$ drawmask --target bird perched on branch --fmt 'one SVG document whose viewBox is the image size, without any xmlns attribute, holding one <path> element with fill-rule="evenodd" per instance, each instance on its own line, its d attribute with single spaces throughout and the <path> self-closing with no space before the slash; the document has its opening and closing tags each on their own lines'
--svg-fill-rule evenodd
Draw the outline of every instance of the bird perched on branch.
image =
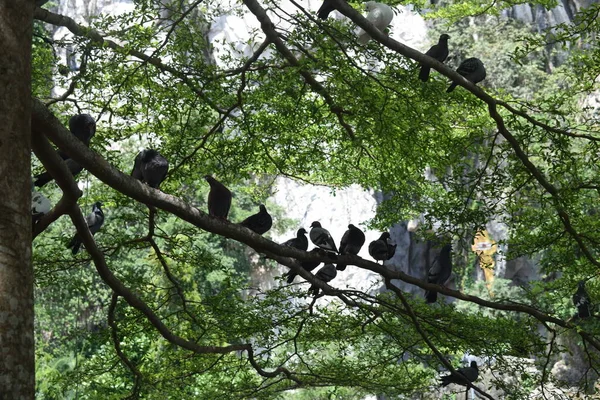
<svg viewBox="0 0 600 400">
<path fill-rule="evenodd" d="M 443 33 L 439 38 L 438 44 L 432 46 L 425 54 L 429 56 L 442 63 L 445 61 L 448 56 L 449 52 L 448 47 L 448 43 L 449 35 Z M 419 79 L 425 82 L 429 80 L 430 67 L 422 64 L 419 75 Z"/>
<path fill-rule="evenodd" d="M 289 247 L 293 247 L 300 250 L 306 251 L 308 247 L 308 239 L 306 236 L 307 232 L 304 228 L 300 228 L 297 232 L 296 237 L 288 240 L 281 244 Z"/>
<path fill-rule="evenodd" d="M 389 243 L 390 235 L 388 232 L 383 232 L 378 240 L 372 241 L 369 245 L 369 254 L 378 262 L 379 260 L 383 261 L 391 259 L 394 255 L 396 250 L 397 245 L 393 245 Z"/>
<path fill-rule="evenodd" d="M 344 234 L 341 240 L 339 249 L 341 255 L 350 254 L 357 255 L 365 242 L 365 236 L 363 232 L 358 228 L 352 224 L 348 224 L 348 230 Z M 346 269 L 346 264 L 337 264 L 337 270 L 342 271 Z"/>
<path fill-rule="evenodd" d="M 261 204 L 259 207 L 260 211 L 256 214 L 250 216 L 239 224 L 247 228 L 260 235 L 264 234 L 271 228 L 272 224 L 272 219 L 271 215 L 267 211 L 265 205 Z"/>
<path fill-rule="evenodd" d="M 338 250 L 332 237 L 330 233 L 325 229 L 321 225 L 319 221 L 314 221 L 311 225 L 311 230 L 309 236 L 311 241 L 317 246 L 325 250 L 329 250 L 338 253 Z"/>
<path fill-rule="evenodd" d="M 226 220 L 231 205 L 232 197 L 231 191 L 220 182 L 209 175 L 205 175 L 205 179 L 209 184 L 211 188 L 208 197 L 208 207 L 209 215 Z"/>
<path fill-rule="evenodd" d="M 476 58 L 468 58 L 462 62 L 456 70 L 459 74 L 463 76 L 468 80 L 475 84 L 482 81 L 486 78 L 486 71 L 482 61 Z M 447 90 L 448 93 L 453 91 L 457 84 L 456 82 L 453 82 Z"/>
<path fill-rule="evenodd" d="M 581 280 L 578 284 L 578 288 L 576 292 L 572 297 L 573 303 L 577 309 L 577 317 L 584 319 L 584 318 L 588 318 L 592 315 L 591 308 L 591 299 L 585 288 L 585 281 Z"/>
<path fill-rule="evenodd" d="M 96 131 L 96 123 L 93 117 L 88 114 L 80 114 L 72 117 L 69 121 L 69 128 L 72 134 L 85 144 L 88 148 L 91 140 Z M 77 175 L 84 169 L 81 165 L 73 160 L 65 153 L 60 149 L 58 153 L 65 162 L 69 170 L 73 176 Z M 45 172 L 35 177 L 35 186 L 42 187 L 46 184 L 54 179 L 48 172 Z"/>
<path fill-rule="evenodd" d="M 471 361 L 470 366 L 468 367 L 463 367 L 456 370 L 456 374 L 452 373 L 448 375 L 440 377 L 441 383 L 443 387 L 453 383 L 460 385 L 467 386 L 467 382 L 472 384 L 478 377 L 478 367 L 476 361 Z"/>
<path fill-rule="evenodd" d="M 102 204 L 101 202 L 94 203 L 92 208 L 92 212 L 86 216 L 86 220 L 88 228 L 93 236 L 97 233 L 102 226 L 104 222 L 104 214 L 101 208 Z M 72 254 L 76 255 L 78 252 L 82 243 L 80 235 L 76 233 L 67 246 L 67 248 L 72 248 Z"/>
<path fill-rule="evenodd" d="M 433 284 L 444 285 L 450 277 L 452 270 L 451 252 L 452 248 L 451 244 L 446 244 L 441 250 L 436 262 L 431 267 L 428 272 L 427 282 Z M 427 290 L 425 293 L 427 303 L 434 303 L 437 299 L 437 291 L 433 290 Z"/>
<path fill-rule="evenodd" d="M 34 185 L 32 180 L 31 185 L 31 204 L 32 222 L 36 223 L 42 216 L 50 211 L 52 206 L 49 200 L 42 194 L 34 190 Z"/>
<path fill-rule="evenodd" d="M 368 12 L 366 19 L 374 25 L 377 29 L 383 33 L 385 29 L 389 26 L 394 16 L 392 8 L 385 4 L 372 1 L 365 2 L 365 8 Z M 358 37 L 357 42 L 362 45 L 367 44 L 371 38 L 370 35 L 360 28 L 357 34 Z"/>
<path fill-rule="evenodd" d="M 134 161 L 134 167 L 131 173 L 132 177 L 143 182 L 147 183 L 150 187 L 158 189 L 160 185 L 165 178 L 168 171 L 169 165 L 168 161 L 154 149 L 146 149 L 139 152 Z"/>
<path fill-rule="evenodd" d="M 337 273 L 336 266 L 330 263 L 323 266 L 315 275 L 316 278 L 326 283 L 330 282 L 336 277 Z M 320 288 L 314 284 L 309 288 L 308 293 L 316 296 L 320 293 Z"/>
<path fill-rule="evenodd" d="M 307 271 L 312 271 L 322 263 L 319 261 L 302 261 L 300 264 L 303 269 Z M 294 281 L 295 277 L 299 274 L 291 270 L 284 276 L 287 276 L 287 283 L 290 284 Z M 322 249 L 314 248 L 309 251 L 309 253 L 314 254 L 321 254 L 325 252 Z"/>
</svg>

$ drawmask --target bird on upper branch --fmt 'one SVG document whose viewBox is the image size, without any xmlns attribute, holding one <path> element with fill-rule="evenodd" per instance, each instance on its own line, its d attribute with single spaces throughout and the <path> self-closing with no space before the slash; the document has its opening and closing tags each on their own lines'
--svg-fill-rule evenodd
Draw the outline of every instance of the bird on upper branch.
<svg viewBox="0 0 600 400">
<path fill-rule="evenodd" d="M 448 47 L 448 43 L 449 35 L 443 33 L 439 38 L 438 44 L 432 46 L 425 54 L 431 57 L 440 62 L 444 62 L 448 56 L 449 52 Z M 430 72 L 430 67 L 422 64 L 419 75 L 419 79 L 424 82 L 428 81 Z"/>
</svg>

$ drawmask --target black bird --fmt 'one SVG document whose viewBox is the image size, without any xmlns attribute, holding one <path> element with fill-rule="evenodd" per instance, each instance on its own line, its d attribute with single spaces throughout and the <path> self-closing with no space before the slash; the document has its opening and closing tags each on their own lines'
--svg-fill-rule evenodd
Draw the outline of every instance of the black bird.
<svg viewBox="0 0 600 400">
<path fill-rule="evenodd" d="M 319 221 L 314 221 L 311 225 L 311 230 L 309 236 L 312 242 L 317 246 L 325 250 L 330 250 L 338 253 L 338 250 L 332 237 L 330 233 L 325 229 L 321 225 Z"/>
<path fill-rule="evenodd" d="M 289 247 L 293 247 L 300 250 L 306 251 L 308 247 L 308 240 L 306 236 L 307 232 L 304 228 L 300 228 L 297 232 L 296 237 L 288 240 L 281 244 Z"/>
<path fill-rule="evenodd" d="M 476 58 L 468 58 L 462 62 L 457 69 L 457 72 L 468 80 L 475 84 L 482 81 L 486 78 L 486 71 L 482 61 Z M 447 90 L 448 93 L 453 91 L 457 84 L 456 82 L 453 82 Z"/>
<path fill-rule="evenodd" d="M 331 281 L 336 277 L 337 273 L 336 266 L 330 263 L 323 266 L 315 275 L 315 277 L 324 282 L 327 283 Z M 309 289 L 307 293 L 317 296 L 320 291 L 319 287 L 313 284 Z"/>
<path fill-rule="evenodd" d="M 256 214 L 249 216 L 239 224 L 245 227 L 260 235 L 264 234 L 271 228 L 272 224 L 272 218 L 263 204 L 259 205 L 260 211 Z"/>
<path fill-rule="evenodd" d="M 460 385 L 467 386 L 467 382 L 472 383 L 478 378 L 478 367 L 476 361 L 471 361 L 470 367 L 463 367 L 456 370 L 457 372 L 456 374 L 452 374 L 440 377 L 442 386 L 446 386 L 453 383 Z"/>
<path fill-rule="evenodd" d="M 161 183 L 165 178 L 168 171 L 169 165 L 168 161 L 154 149 L 146 149 L 139 152 L 134 161 L 134 167 L 131 173 L 132 177 L 143 182 L 147 183 L 150 187 L 158 189 Z"/>
<path fill-rule="evenodd" d="M 438 43 L 430 48 L 425 54 L 431 57 L 440 62 L 444 62 L 448 56 L 449 52 L 448 47 L 448 43 L 449 35 L 445 34 L 442 34 L 439 39 Z M 428 81 L 430 71 L 430 67 L 422 64 L 419 75 L 419 79 L 424 82 Z"/>
<path fill-rule="evenodd" d="M 428 272 L 427 282 L 433 284 L 444 285 L 450 277 L 452 270 L 451 252 L 452 248 L 451 244 L 446 244 L 441 250 L 436 262 L 431 267 Z M 437 299 L 437 291 L 433 290 L 434 291 L 426 291 L 425 295 L 427 303 L 434 303 Z"/>
<path fill-rule="evenodd" d="M 352 224 L 348 224 L 348 230 L 344 234 L 341 240 L 340 245 L 340 254 L 343 255 L 348 254 L 357 255 L 365 242 L 365 236 L 363 232 L 358 228 Z M 342 271 L 346 269 L 346 264 L 337 264 L 337 270 Z"/>
<path fill-rule="evenodd" d="M 93 117 L 88 114 L 80 114 L 72 117 L 69 121 L 69 128 L 72 134 L 84 143 L 88 148 L 91 139 L 94 135 L 96 131 L 96 123 Z M 70 158 L 67 154 L 60 150 L 57 152 L 65 162 L 69 170 L 73 176 L 77 175 L 84 169 L 81 165 Z M 35 177 L 35 186 L 41 187 L 54 179 L 48 172 L 45 172 Z"/>
<path fill-rule="evenodd" d="M 580 318 L 589 318 L 591 315 L 591 301 L 590 297 L 585 288 L 585 281 L 581 280 L 578 284 L 578 288 L 576 292 L 572 298 L 574 304 L 577 309 L 577 316 Z"/>
<path fill-rule="evenodd" d="M 208 207 L 209 215 L 226 220 L 231 205 L 232 195 L 229 189 L 210 175 L 206 175 L 205 180 L 210 184 L 211 188 L 208 197 Z"/>
<path fill-rule="evenodd" d="M 101 202 L 97 202 L 93 205 L 91 214 L 86 216 L 86 221 L 89 229 L 92 235 L 98 232 L 104 222 L 104 214 L 101 208 L 102 204 Z M 72 254 L 76 255 L 78 252 L 82 243 L 79 234 L 75 234 L 67 246 L 67 248 L 72 248 Z"/>
<path fill-rule="evenodd" d="M 369 254 L 377 261 L 383 261 L 391 259 L 395 253 L 397 245 L 392 245 L 389 243 L 390 235 L 388 232 L 383 232 L 379 239 L 372 241 L 369 245 Z"/>
<path fill-rule="evenodd" d="M 322 263 L 319 261 L 303 261 L 302 263 L 301 261 L 301 266 L 304 270 L 308 271 L 312 271 L 320 265 Z M 286 274 L 287 278 L 287 283 L 290 285 L 298 274 L 291 270 Z M 314 248 L 309 251 L 309 253 L 314 254 L 320 254 L 324 251 L 318 248 Z"/>
<path fill-rule="evenodd" d="M 323 19 L 321 20 L 326 20 L 331 12 L 335 10 L 334 6 L 330 0 L 324 0 L 323 3 L 319 9 L 317 13 L 318 18 Z"/>
</svg>

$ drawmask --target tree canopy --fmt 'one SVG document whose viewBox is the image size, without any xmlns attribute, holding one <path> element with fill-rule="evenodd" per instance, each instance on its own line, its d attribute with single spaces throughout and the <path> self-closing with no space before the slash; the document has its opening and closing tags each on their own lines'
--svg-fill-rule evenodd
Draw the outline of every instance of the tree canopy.
<svg viewBox="0 0 600 400">
<path fill-rule="evenodd" d="M 486 378 L 472 384 L 481 397 L 522 399 L 549 384 L 592 392 L 599 364 L 600 324 L 596 318 L 578 319 L 571 299 L 582 279 L 593 302 L 599 298 L 598 159 L 600 138 L 595 104 L 598 69 L 598 4 L 580 8 L 569 23 L 542 30 L 501 16 L 501 11 L 521 2 L 473 0 L 412 4 L 432 25 L 427 42 L 434 44 L 441 33 L 450 34 L 450 58 L 444 65 L 378 30 L 363 17 L 363 3 L 329 0 L 344 18 L 322 20 L 302 2 L 245 0 L 227 5 L 218 2 L 137 0 L 130 11 L 117 15 L 97 15 L 83 23 L 39 7 L 34 12 L 32 145 L 34 174 L 46 167 L 57 181 L 42 190 L 56 206 L 33 227 L 36 306 L 36 392 L 40 399 L 185 398 L 363 398 L 368 395 L 437 397 L 438 371 L 458 368 L 465 352 L 487 362 L 479 367 Z M 207 174 L 216 176 L 235 193 L 229 221 L 241 221 L 266 202 L 277 232 L 298 229 L 282 208 L 269 201 L 275 177 L 282 176 L 336 190 L 353 184 L 385 194 L 370 225 L 384 231 L 403 220 L 423 219 L 415 235 L 418 239 L 452 238 L 457 290 L 436 286 L 402 272 L 353 255 L 338 256 L 338 261 L 380 274 L 382 291 L 368 292 L 322 283 L 296 261 L 329 259 L 287 247 L 206 213 Z M 491 220 L 507 226 L 504 258 L 535 258 L 541 279 L 519 286 L 498 278 L 491 289 L 471 278 L 476 256 L 469 250 L 475 236 Z M 207 31 L 225 13 L 256 19 L 256 30 L 249 33 L 253 55 L 242 55 L 234 43 L 208 43 Z M 279 282 L 270 290 L 253 287 L 248 275 L 257 265 L 275 269 L 278 262 L 321 288 L 327 301 L 314 301 L 302 287 Z M 159 149 L 172 165 L 158 192 L 128 176 L 139 147 Z M 586 371 L 575 383 L 556 382 L 549 368 L 568 353 L 578 353 Z M 70 116 L 82 112 L 95 116 L 98 128 L 89 149 L 71 135 L 66 127 Z M 471 84 L 454 70 L 468 56 L 482 59 L 488 76 L 480 85 Z M 404 290 L 406 284 L 435 290 L 457 301 L 432 305 Z M 107 217 L 101 231 L 93 238 L 83 218 L 101 200 Z M 86 168 L 75 182 L 50 142 Z M 64 247 L 77 228 L 86 249 L 74 258 Z M 420 63 L 433 67 L 428 83 L 417 79 Z M 373 38 L 366 46 L 356 44 L 357 25 Z M 72 36 L 52 41 L 50 31 L 64 27 Z M 451 79 L 460 85 L 453 93 L 445 93 Z M 550 9 L 556 2 L 541 1 L 534 4 Z M 68 50 L 77 60 L 60 58 Z"/>
</svg>

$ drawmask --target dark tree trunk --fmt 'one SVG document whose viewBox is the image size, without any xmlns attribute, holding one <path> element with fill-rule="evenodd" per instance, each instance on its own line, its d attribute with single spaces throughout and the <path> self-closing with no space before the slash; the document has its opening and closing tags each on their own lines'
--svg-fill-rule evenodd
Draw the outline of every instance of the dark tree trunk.
<svg viewBox="0 0 600 400">
<path fill-rule="evenodd" d="M 33 299 L 33 271 L 31 261 L 30 161 L 31 89 L 30 85 L 32 22 L 34 0 L 0 0 L 0 190 L 0 399 L 33 399 L 35 390 L 34 347 L 33 320 L 34 316 Z"/>
</svg>

